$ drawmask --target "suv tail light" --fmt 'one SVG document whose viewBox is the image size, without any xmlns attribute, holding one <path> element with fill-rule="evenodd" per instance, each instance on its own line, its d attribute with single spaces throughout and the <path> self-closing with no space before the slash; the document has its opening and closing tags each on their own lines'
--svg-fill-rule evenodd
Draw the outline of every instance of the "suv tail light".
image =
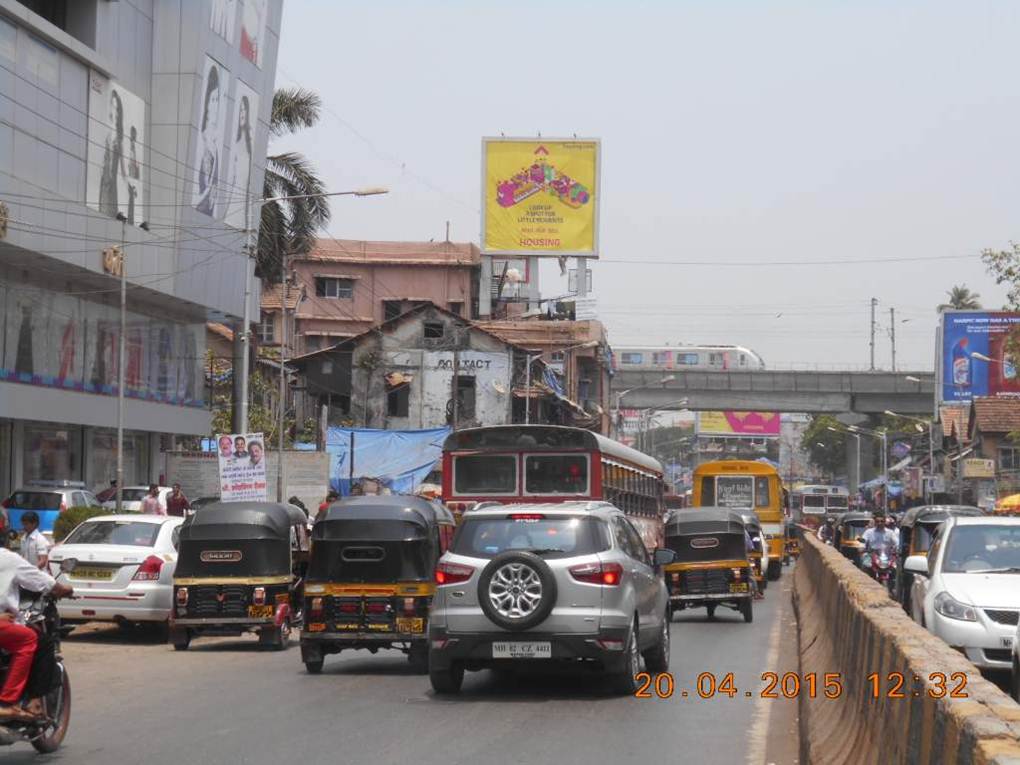
<svg viewBox="0 0 1020 765">
<path fill-rule="evenodd" d="M 622 565 L 618 563 L 598 563 L 581 564 L 570 567 L 569 570 L 573 578 L 578 581 L 607 586 L 618 586 L 622 577 L 623 569 Z"/>
<path fill-rule="evenodd" d="M 508 516 L 511 520 L 534 521 L 544 520 L 546 516 L 544 514 L 536 513 L 515 513 Z"/>
<path fill-rule="evenodd" d="M 469 580 L 474 571 L 473 567 L 465 565 L 445 562 L 440 562 L 435 569 L 435 581 L 440 585 L 447 585 L 461 583 Z"/>
<path fill-rule="evenodd" d="M 155 581 L 159 579 L 160 573 L 164 563 L 163 559 L 154 555 L 150 555 L 142 562 L 133 578 L 134 581 Z"/>
</svg>

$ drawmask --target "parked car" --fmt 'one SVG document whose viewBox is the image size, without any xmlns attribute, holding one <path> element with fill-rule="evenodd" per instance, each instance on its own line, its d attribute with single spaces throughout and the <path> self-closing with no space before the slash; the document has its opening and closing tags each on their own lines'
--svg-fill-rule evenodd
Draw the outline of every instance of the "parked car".
<svg viewBox="0 0 1020 765">
<path fill-rule="evenodd" d="M 668 597 L 661 566 L 673 561 L 673 551 L 648 553 L 639 534 L 623 512 L 606 502 L 566 502 L 557 504 L 521 504 L 488 506 L 465 514 L 451 548 L 441 557 L 436 569 L 437 586 L 430 614 L 430 680 L 437 693 L 454 693 L 460 690 L 465 670 L 528 666 L 575 665 L 599 670 L 608 675 L 618 693 L 633 693 L 642 656 L 649 672 L 667 672 L 670 652 L 670 627 Z"/>
<path fill-rule="evenodd" d="M 115 514 L 91 518 L 78 525 L 62 543 L 51 548 L 49 559 L 51 574 L 61 577 L 75 589 L 76 599 L 59 601 L 58 607 L 61 619 L 73 621 L 111 621 L 119 623 L 151 622 L 167 623 L 172 605 L 173 577 L 177 559 L 176 544 L 183 517 L 129 514 Z M 61 562 L 74 558 L 76 565 L 70 574 L 61 574 Z"/>
<path fill-rule="evenodd" d="M 123 488 L 122 493 L 122 512 L 141 512 L 142 508 L 142 501 L 149 491 L 149 486 L 128 486 Z M 161 505 L 165 508 L 167 499 L 172 491 L 172 487 L 158 486 L 158 495 Z M 105 508 L 112 509 L 116 509 L 116 497 L 102 503 Z"/>
<path fill-rule="evenodd" d="M 67 481 L 36 481 L 16 490 L 3 502 L 6 527 L 18 531 L 21 527 L 21 515 L 28 511 L 35 511 L 40 519 L 40 530 L 48 537 L 52 537 L 53 524 L 60 512 L 71 507 L 93 506 L 98 507 L 102 506 L 91 491 L 87 490 L 83 482 Z"/>
<path fill-rule="evenodd" d="M 950 645 L 959 648 L 977 666 L 984 669 L 1010 669 L 1014 661 L 1015 634 L 1020 616 L 1020 518 L 985 517 L 948 517 L 937 532 L 926 555 L 912 555 L 905 560 L 904 569 L 914 575 L 911 596 L 913 618 Z"/>
</svg>

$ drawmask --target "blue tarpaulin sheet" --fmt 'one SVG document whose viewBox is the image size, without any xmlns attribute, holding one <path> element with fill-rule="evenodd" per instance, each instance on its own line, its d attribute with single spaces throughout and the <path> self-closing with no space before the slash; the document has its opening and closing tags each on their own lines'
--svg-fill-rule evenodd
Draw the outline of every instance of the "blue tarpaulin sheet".
<svg viewBox="0 0 1020 765">
<path fill-rule="evenodd" d="M 330 487 L 344 496 L 349 495 L 352 484 L 363 478 L 377 479 L 395 493 L 412 493 L 435 467 L 442 455 L 442 444 L 450 432 L 449 428 L 404 431 L 329 427 L 326 449 L 330 456 Z M 353 471 L 351 459 L 352 435 L 353 439 Z"/>
</svg>

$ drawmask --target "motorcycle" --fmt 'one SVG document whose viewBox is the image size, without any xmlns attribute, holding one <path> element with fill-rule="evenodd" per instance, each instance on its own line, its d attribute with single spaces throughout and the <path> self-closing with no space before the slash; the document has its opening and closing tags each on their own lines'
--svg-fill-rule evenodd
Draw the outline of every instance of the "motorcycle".
<svg viewBox="0 0 1020 765">
<path fill-rule="evenodd" d="M 60 651 L 60 640 L 70 629 L 62 627 L 55 599 L 47 595 L 39 595 L 33 598 L 23 597 L 19 611 L 18 622 L 39 632 L 39 642 L 25 696 L 36 696 L 42 701 L 42 713 L 37 719 L 22 721 L 6 721 L 0 724 L 0 746 L 8 746 L 21 742 L 30 743 L 39 753 L 53 753 L 60 747 L 69 727 L 71 706 L 71 692 L 68 675 Z M 10 656 L 0 652 L 0 684 L 6 676 L 9 666 Z M 61 567 L 65 572 L 73 568 L 73 561 L 64 561 L 70 565 Z"/>
<path fill-rule="evenodd" d="M 891 553 L 884 549 L 868 553 L 867 573 L 874 579 L 892 592 L 894 583 L 894 575 L 896 568 L 896 557 L 895 553 Z"/>
</svg>

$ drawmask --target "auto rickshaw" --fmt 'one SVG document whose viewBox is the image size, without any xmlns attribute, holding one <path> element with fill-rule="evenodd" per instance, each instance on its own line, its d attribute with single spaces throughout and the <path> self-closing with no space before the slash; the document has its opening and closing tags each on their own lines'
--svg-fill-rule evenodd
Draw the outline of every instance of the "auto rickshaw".
<svg viewBox="0 0 1020 765">
<path fill-rule="evenodd" d="M 348 498 L 332 504 L 312 530 L 312 551 L 305 590 L 305 623 L 300 636 L 302 659 L 309 674 L 321 673 L 325 656 L 347 649 L 367 649 L 373 654 L 382 648 L 397 648 L 406 653 L 414 669 L 424 674 L 428 669 L 428 612 L 435 586 L 433 579 L 436 562 L 451 541 L 455 526 L 453 514 L 440 505 L 415 496 L 389 495 Z"/>
<path fill-rule="evenodd" d="M 753 550 L 749 554 L 752 563 L 753 575 L 760 593 L 764 593 L 768 583 L 767 573 L 769 564 L 765 557 L 764 536 L 760 522 L 755 514 L 744 513 L 740 515 L 747 533 L 750 537 L 753 545 Z"/>
<path fill-rule="evenodd" d="M 866 530 L 872 523 L 873 516 L 870 512 L 844 512 L 837 521 L 833 542 L 834 546 L 856 565 L 860 565 L 861 552 L 864 548 L 861 538 Z"/>
<path fill-rule="evenodd" d="M 300 591 L 308 546 L 306 516 L 300 509 L 291 505 L 257 501 L 210 503 L 181 524 L 169 640 L 176 650 L 187 650 L 192 639 L 199 636 L 238 635 L 248 632 L 258 632 L 260 646 L 281 650 L 288 646 L 292 627 L 300 625 Z"/>
<path fill-rule="evenodd" d="M 912 508 L 904 513 L 899 522 L 900 535 L 897 562 L 896 598 L 901 604 L 907 613 L 911 614 L 911 587 L 915 576 L 904 569 L 904 562 L 909 555 L 927 555 L 933 536 L 941 523 L 950 516 L 980 516 L 986 513 L 976 506 L 956 505 L 925 505 Z"/>
<path fill-rule="evenodd" d="M 669 594 L 671 615 L 686 608 L 706 607 L 709 619 L 713 619 L 717 608 L 721 604 L 740 612 L 747 623 L 753 620 L 752 562 L 748 552 L 744 520 L 741 515 L 725 508 L 700 507 L 696 509 L 673 511 L 665 528 L 665 545 L 676 554 L 675 561 L 663 567 Z"/>
</svg>

